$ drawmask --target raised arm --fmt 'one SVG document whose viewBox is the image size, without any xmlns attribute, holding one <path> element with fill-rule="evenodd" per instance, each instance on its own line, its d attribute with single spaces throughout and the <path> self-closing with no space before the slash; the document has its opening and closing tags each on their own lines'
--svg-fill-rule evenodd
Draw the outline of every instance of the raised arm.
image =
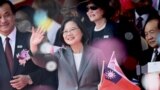
<svg viewBox="0 0 160 90">
<path fill-rule="evenodd" d="M 30 40 L 30 49 L 32 53 L 33 54 L 34 54 L 38 51 L 38 47 L 40 44 L 40 42 L 41 44 L 45 36 L 45 31 L 42 29 L 44 28 L 38 27 L 36 30 L 33 26 L 32 28 L 32 34 Z"/>
</svg>

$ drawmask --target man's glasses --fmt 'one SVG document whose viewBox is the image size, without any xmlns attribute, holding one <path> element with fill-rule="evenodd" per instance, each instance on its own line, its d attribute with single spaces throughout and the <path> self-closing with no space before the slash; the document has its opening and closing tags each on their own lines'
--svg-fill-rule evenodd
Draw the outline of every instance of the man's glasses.
<svg viewBox="0 0 160 90">
<path fill-rule="evenodd" d="M 87 6 L 87 10 L 88 12 L 90 8 L 90 10 L 95 10 L 99 8 L 96 6 L 89 6 L 88 8 Z"/>
</svg>

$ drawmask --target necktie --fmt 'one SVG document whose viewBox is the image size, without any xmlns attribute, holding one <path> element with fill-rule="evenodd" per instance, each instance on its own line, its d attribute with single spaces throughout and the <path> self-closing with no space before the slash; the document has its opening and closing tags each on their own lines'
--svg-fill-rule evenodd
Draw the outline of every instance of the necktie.
<svg viewBox="0 0 160 90">
<path fill-rule="evenodd" d="M 141 17 L 140 16 L 137 20 L 137 25 L 136 26 L 140 34 L 142 33 L 142 29 L 143 25 L 142 24 L 143 18 Z"/>
<path fill-rule="evenodd" d="M 12 71 L 13 63 L 13 59 L 12 50 L 9 42 L 10 38 L 7 37 L 6 40 L 5 53 L 7 61 L 8 66 L 11 74 Z"/>
<path fill-rule="evenodd" d="M 155 54 L 154 57 L 152 61 L 156 61 L 158 54 L 158 50 L 156 48 L 154 51 Z"/>
</svg>

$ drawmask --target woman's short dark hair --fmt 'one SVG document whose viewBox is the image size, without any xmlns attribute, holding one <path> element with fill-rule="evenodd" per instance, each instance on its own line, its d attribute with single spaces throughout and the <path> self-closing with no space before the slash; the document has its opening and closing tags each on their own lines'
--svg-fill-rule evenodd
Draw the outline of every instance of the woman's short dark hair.
<svg viewBox="0 0 160 90">
<path fill-rule="evenodd" d="M 8 4 L 10 7 L 13 14 L 17 13 L 16 12 L 16 10 L 15 6 L 10 2 L 12 1 L 6 0 L 1 0 L 0 3 L 0 7 L 5 4 Z"/>
<path fill-rule="evenodd" d="M 83 44 L 87 44 L 89 39 L 87 31 L 85 31 L 83 24 L 80 18 L 78 17 L 70 17 L 66 19 L 65 19 L 63 23 L 62 24 L 61 28 L 59 29 L 60 31 L 60 39 L 63 45 L 67 45 L 68 47 L 68 44 L 64 41 L 63 34 L 64 29 L 67 22 L 68 23 L 70 21 L 71 21 L 75 22 L 80 29 L 80 30 L 82 33 L 82 40 L 81 40 Z"/>
</svg>

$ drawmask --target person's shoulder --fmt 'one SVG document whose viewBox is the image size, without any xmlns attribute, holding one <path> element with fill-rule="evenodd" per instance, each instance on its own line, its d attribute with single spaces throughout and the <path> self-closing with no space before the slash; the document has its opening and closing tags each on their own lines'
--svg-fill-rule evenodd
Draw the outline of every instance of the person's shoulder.
<svg viewBox="0 0 160 90">
<path fill-rule="evenodd" d="M 149 47 L 149 48 L 143 51 L 144 52 L 154 51 L 153 50 L 153 48 Z"/>
<path fill-rule="evenodd" d="M 31 37 L 31 33 L 29 32 L 23 32 L 17 31 L 16 35 L 16 39 L 21 40 L 19 41 L 23 41 L 29 43 L 30 37 Z"/>
<path fill-rule="evenodd" d="M 86 51 L 90 53 L 97 54 L 103 53 L 102 52 L 99 48 L 89 45 L 84 45 L 85 52 Z"/>
<path fill-rule="evenodd" d="M 94 60 L 100 59 L 104 59 L 105 61 L 106 57 L 101 49 L 91 46 L 84 46 L 85 51 L 84 49 L 85 52 L 84 52 L 86 56 L 92 56 L 90 57 L 94 58 Z"/>
<path fill-rule="evenodd" d="M 70 47 L 68 46 L 61 46 L 63 47 L 59 47 L 59 49 L 54 53 L 60 54 L 64 54 L 69 52 L 70 51 L 71 52 L 72 51 Z"/>
<path fill-rule="evenodd" d="M 31 36 L 31 32 L 23 32 L 17 31 L 17 35 L 20 36 L 24 37 L 29 36 Z"/>
<path fill-rule="evenodd" d="M 143 51 L 143 55 L 145 55 L 153 53 L 153 50 L 150 46 L 149 48 Z"/>
<path fill-rule="evenodd" d="M 117 23 L 110 20 L 108 20 L 106 26 L 106 28 L 116 29 L 118 25 Z"/>
</svg>

